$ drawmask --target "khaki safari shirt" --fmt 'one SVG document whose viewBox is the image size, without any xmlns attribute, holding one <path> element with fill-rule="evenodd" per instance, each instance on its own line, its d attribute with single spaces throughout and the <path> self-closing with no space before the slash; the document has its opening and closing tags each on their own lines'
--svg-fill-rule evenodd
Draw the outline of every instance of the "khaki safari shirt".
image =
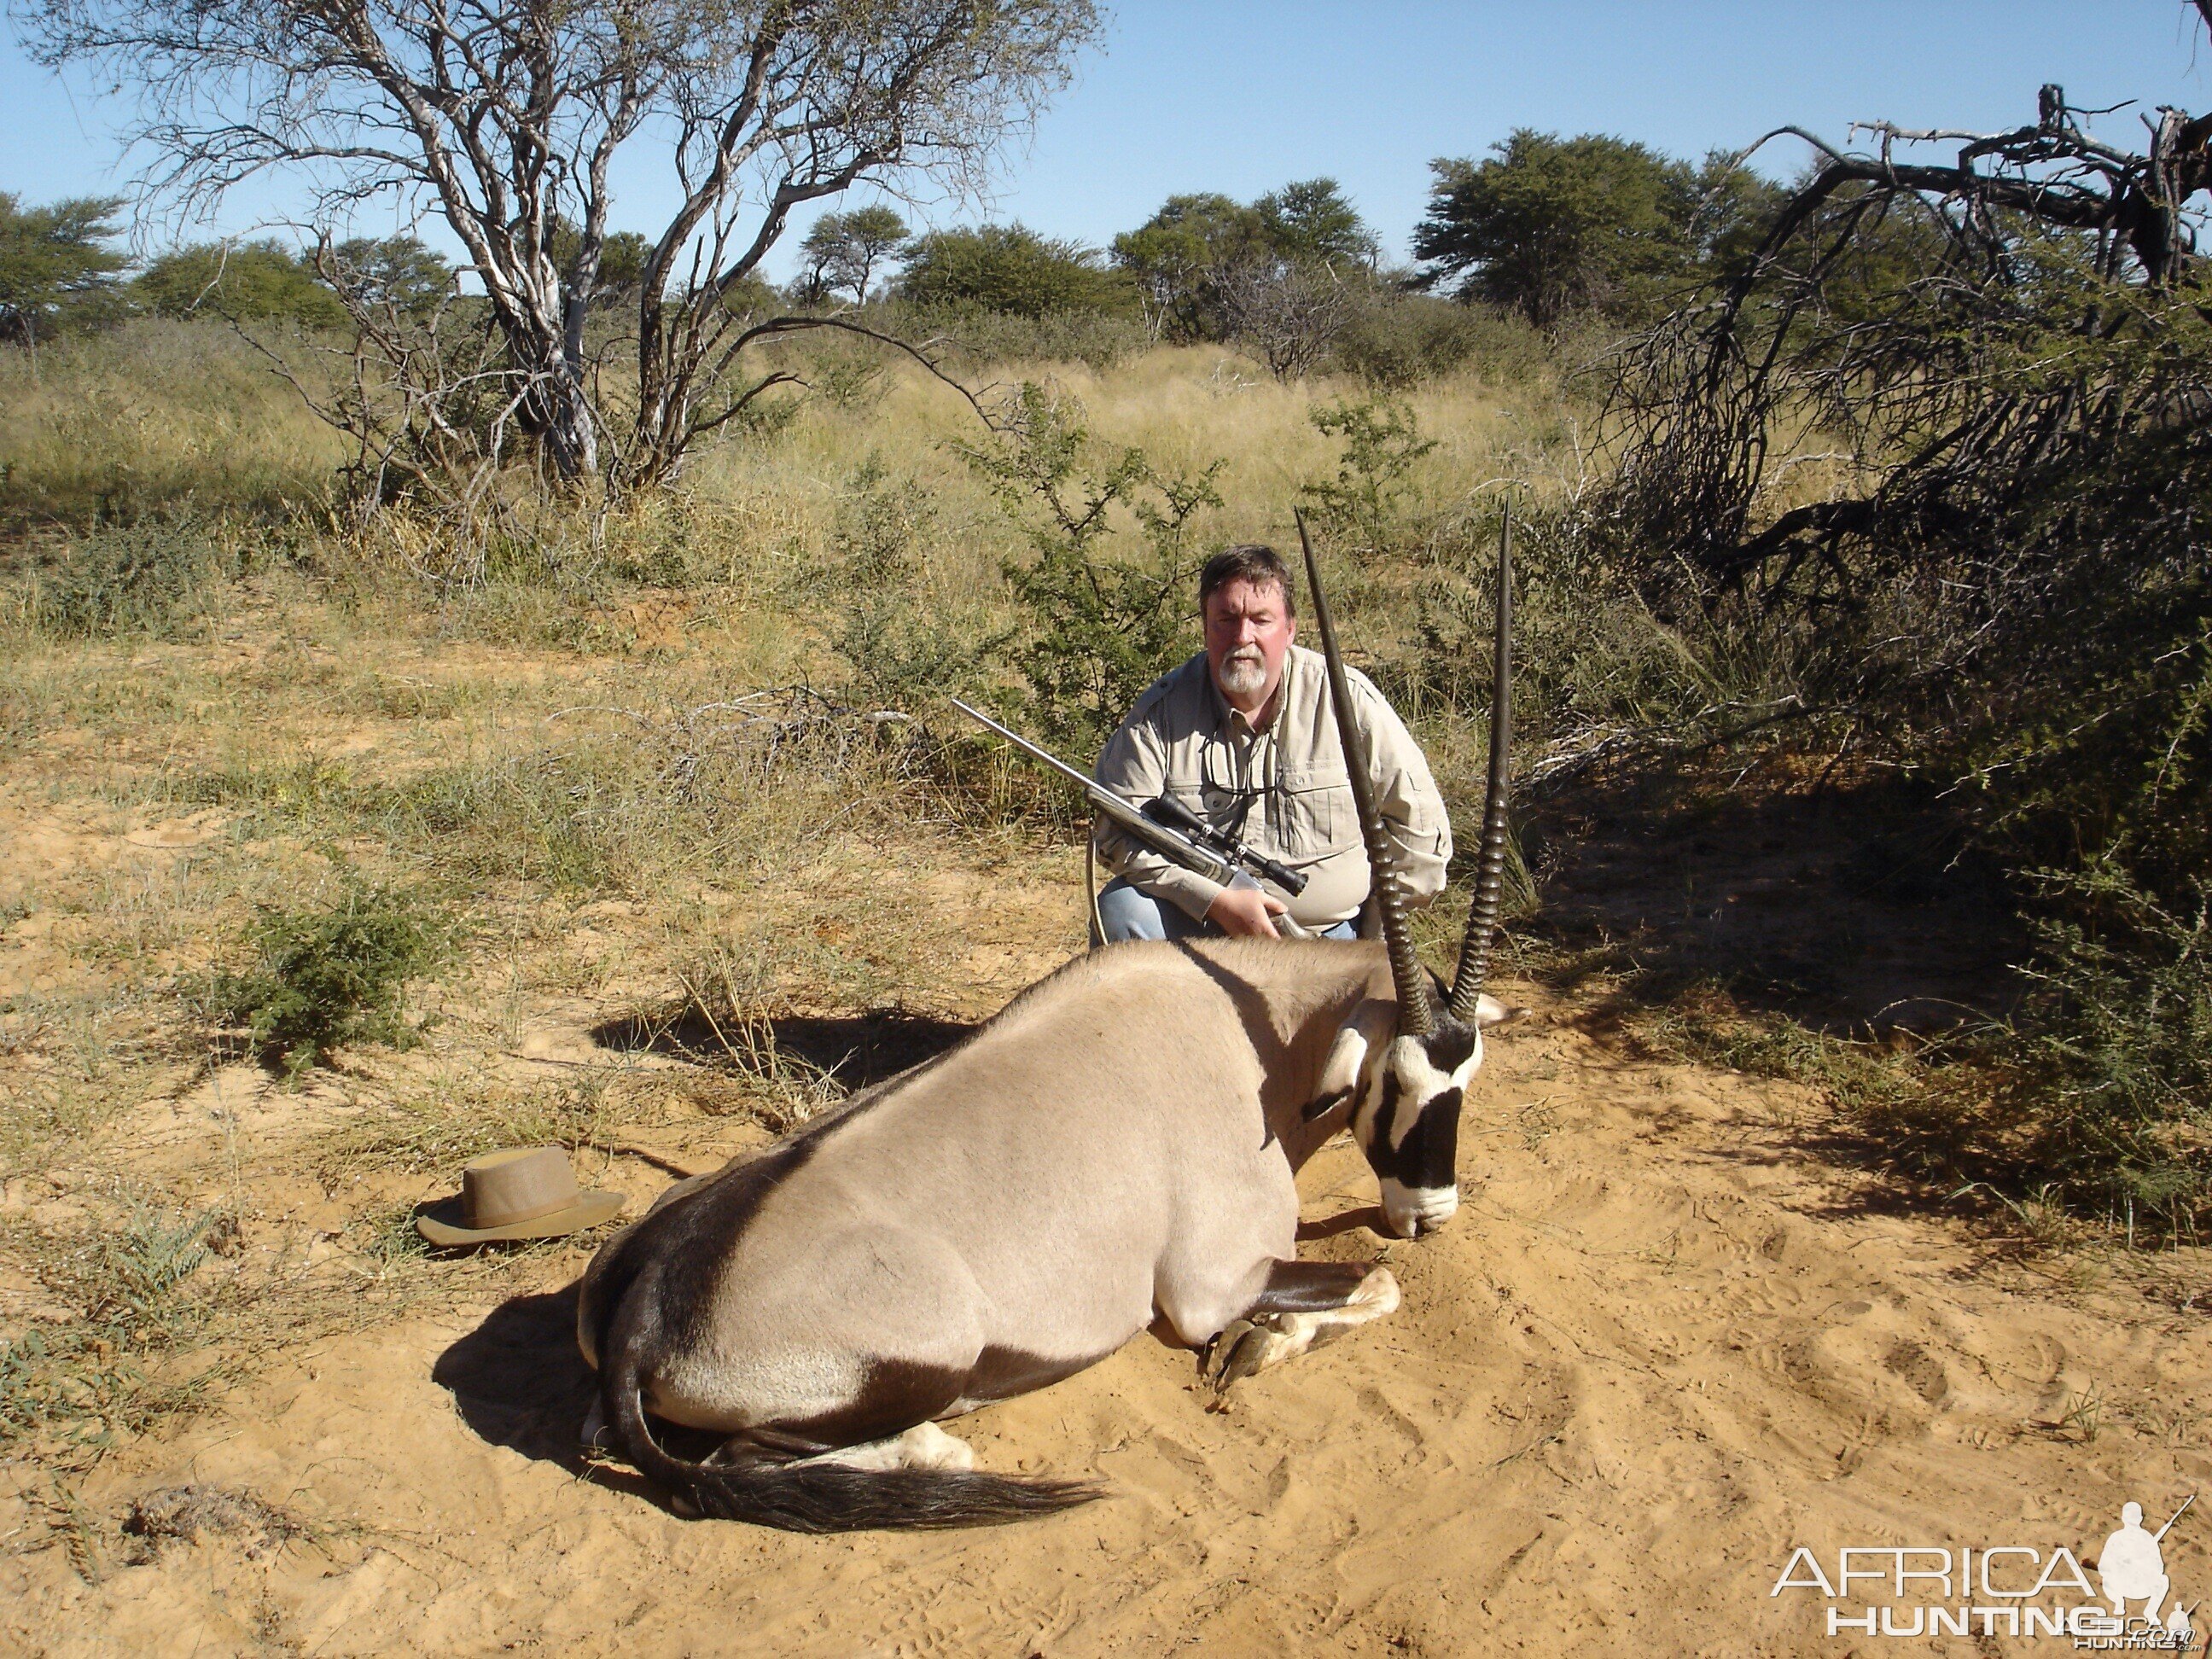
<svg viewBox="0 0 2212 1659">
<path fill-rule="evenodd" d="M 1202 652 L 1150 684 L 1106 746 L 1094 774 L 1099 782 L 1139 805 L 1164 793 L 1255 849 L 1306 874 L 1309 884 L 1288 906 L 1293 920 L 1310 930 L 1328 927 L 1355 916 L 1369 893 L 1370 874 L 1322 654 L 1293 646 L 1267 722 L 1256 730 L 1220 696 Z M 1444 886 L 1452 844 L 1447 813 L 1424 756 L 1395 713 L 1365 676 L 1347 668 L 1355 720 L 1365 737 L 1380 812 L 1395 845 L 1402 891 L 1417 906 L 1431 901 Z M 1202 920 L 1221 884 L 1161 858 L 1101 817 L 1095 832 L 1101 860 L 1140 890 Z"/>
</svg>

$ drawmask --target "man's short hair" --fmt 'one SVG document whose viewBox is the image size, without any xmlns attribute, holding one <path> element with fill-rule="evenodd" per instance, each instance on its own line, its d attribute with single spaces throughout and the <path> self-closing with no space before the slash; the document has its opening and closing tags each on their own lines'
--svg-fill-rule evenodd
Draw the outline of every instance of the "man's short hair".
<svg viewBox="0 0 2212 1659">
<path fill-rule="evenodd" d="M 1199 607 L 1202 617 L 1212 594 L 1232 581 L 1244 580 L 1257 587 L 1273 583 L 1282 595 L 1285 617 L 1295 616 L 1295 592 L 1291 572 L 1282 557 L 1272 548 L 1263 544 L 1249 544 L 1229 546 L 1210 558 L 1201 570 L 1199 588 Z"/>
</svg>

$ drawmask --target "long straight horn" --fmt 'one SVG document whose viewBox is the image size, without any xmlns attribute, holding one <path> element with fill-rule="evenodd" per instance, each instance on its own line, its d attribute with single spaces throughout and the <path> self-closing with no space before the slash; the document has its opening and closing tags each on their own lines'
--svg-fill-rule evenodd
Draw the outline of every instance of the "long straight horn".
<svg viewBox="0 0 2212 1659">
<path fill-rule="evenodd" d="M 1416 954 L 1397 878 L 1395 855 L 1376 801 L 1364 737 L 1352 718 L 1351 692 L 1304 514 L 1294 510 L 1325 659 L 1335 721 L 1370 867 L 1370 878 L 1397 995 L 1400 1033 L 1415 1036 L 1429 1035 L 1435 1028 L 1429 989 Z"/>
<path fill-rule="evenodd" d="M 1449 1000 L 1451 1015 L 1465 1024 L 1475 1020 L 1500 908 L 1506 852 L 1510 723 L 1510 635 L 1511 617 L 1510 514 L 1509 502 L 1501 526 L 1498 568 L 1492 704 L 1486 804 L 1477 866 L 1477 877 L 1467 929 Z"/>
</svg>

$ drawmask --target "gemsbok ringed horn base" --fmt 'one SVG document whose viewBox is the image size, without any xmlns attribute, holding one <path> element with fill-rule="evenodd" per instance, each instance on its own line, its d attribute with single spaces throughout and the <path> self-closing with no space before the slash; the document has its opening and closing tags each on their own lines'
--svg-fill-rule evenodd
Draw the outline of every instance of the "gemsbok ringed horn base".
<svg viewBox="0 0 2212 1659">
<path fill-rule="evenodd" d="M 1387 1225 L 1406 1238 L 1436 1229 L 1455 1210 L 1458 1116 L 1498 1006 L 1480 990 L 1504 860 L 1510 542 L 1501 538 L 1493 744 L 1469 943 L 1449 992 L 1417 963 L 1348 702 L 1376 694 L 1343 666 L 1310 542 L 1304 549 L 1338 726 L 1372 872 L 1382 942 L 1233 939 L 1118 944 L 1073 962 L 1024 993 L 955 1049 L 846 1102 L 756 1158 L 678 1185 L 593 1258 L 579 1298 L 579 1344 L 599 1373 L 599 1404 L 589 1425 L 688 1510 L 805 1531 L 973 1525 L 1056 1510 L 1098 1495 L 1092 1483 L 988 1474 L 936 1422 L 1074 1374 L 1158 1320 L 1197 1350 L 1217 1389 L 1394 1310 L 1399 1287 L 1382 1266 L 1296 1261 L 1297 1170 L 1339 1129 L 1348 1127 L 1378 1179 Z M 704 1462 L 676 1457 L 655 1439 L 646 1413 L 720 1439 Z"/>
</svg>

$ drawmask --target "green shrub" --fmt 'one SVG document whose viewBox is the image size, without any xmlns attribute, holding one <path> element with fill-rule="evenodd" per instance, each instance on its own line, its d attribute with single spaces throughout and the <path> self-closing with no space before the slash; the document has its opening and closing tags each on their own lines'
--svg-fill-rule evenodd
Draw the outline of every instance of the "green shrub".
<svg viewBox="0 0 2212 1659">
<path fill-rule="evenodd" d="M 899 290 L 904 298 L 924 307 L 968 307 L 1036 318 L 1066 313 L 1137 315 L 1141 312 L 1136 288 L 1126 272 L 1107 267 L 1097 252 L 1073 242 L 1040 236 L 1018 224 L 934 232 L 916 239 L 908 247 Z"/>
<path fill-rule="evenodd" d="M 2038 872 L 2042 901 L 2065 908 L 2033 921 L 2039 950 L 2027 969 L 2036 988 L 2008 1036 L 2009 1100 L 2033 1127 L 2025 1161 L 2044 1178 L 2059 1182 L 2076 1205 L 2141 1211 L 2159 1233 L 2189 1231 L 2212 1200 L 2212 884 L 2197 879 L 2191 908 L 2167 908 L 2142 890 L 2124 867 L 2102 860 L 2080 872 Z"/>
<path fill-rule="evenodd" d="M 402 1041 L 409 1035 L 400 1016 L 400 995 L 405 981 L 432 966 L 446 943 L 444 933 L 410 895 L 393 889 L 352 884 L 335 904 L 295 910 L 266 909 L 249 930 L 246 941 L 253 962 L 244 972 L 216 976 L 208 1000 L 216 1019 L 246 1030 L 256 1052 L 278 1060 L 291 1077 L 323 1060 L 329 1048 L 350 1040 Z"/>
<path fill-rule="evenodd" d="M 871 453 L 849 476 L 840 495 L 831 538 L 835 559 L 834 579 L 838 586 L 911 586 L 921 574 L 924 546 L 934 528 L 938 509 L 929 490 L 913 477 L 895 477 L 888 471 L 879 453 Z"/>
<path fill-rule="evenodd" d="M 1512 361 L 1528 356 L 1524 343 L 1512 337 L 1529 331 L 1486 309 L 1422 295 L 1403 295 L 1374 306 L 1353 319 L 1336 338 L 1333 349 L 1337 366 L 1376 386 L 1401 390 L 1449 373 L 1477 359 Z"/>
<path fill-rule="evenodd" d="M 1222 504 L 1213 483 L 1219 463 L 1194 476 L 1164 475 L 1138 447 L 1105 451 L 1081 423 L 1079 408 L 1025 382 L 988 443 L 955 446 L 1022 530 L 1034 556 L 1003 567 L 1020 612 L 1015 629 L 996 643 L 1029 687 L 1024 715 L 1043 741 L 1066 755 L 1092 757 L 1145 686 L 1185 655 L 1192 644 L 1194 555 L 1188 545 L 1189 521 L 1200 508 Z"/>
<path fill-rule="evenodd" d="M 184 318 L 204 312 L 234 320 L 289 319 L 310 326 L 335 327 L 346 321 L 343 307 L 308 264 L 271 240 L 231 246 L 203 244 L 180 248 L 155 258 L 132 286 L 148 308 L 162 316 Z"/>
<path fill-rule="evenodd" d="M 1393 544 L 1400 525 L 1399 501 L 1413 467 L 1437 447 L 1437 441 L 1423 437 L 1412 406 L 1383 395 L 1360 398 L 1341 398 L 1310 410 L 1309 419 L 1316 430 L 1340 441 L 1342 449 L 1335 478 L 1310 484 L 1304 491 L 1317 525 L 1369 551 L 1383 551 Z"/>
<path fill-rule="evenodd" d="M 812 398 L 846 415 L 864 415 L 879 404 L 890 384 L 887 349 L 872 342 L 836 331 L 825 330 L 808 343 L 801 356 L 805 385 Z M 776 408 L 796 410 L 796 401 L 778 402 Z"/>
<path fill-rule="evenodd" d="M 854 688 L 872 708 L 908 711 L 971 681 L 979 660 L 978 641 L 988 634 L 970 607 L 951 605 L 930 587 L 925 548 L 936 524 L 937 507 L 929 492 L 911 477 L 893 477 L 878 455 L 872 454 L 850 475 L 841 495 L 831 539 L 832 557 L 800 577 L 801 597 L 830 610 L 830 644 L 852 665 Z"/>
<path fill-rule="evenodd" d="M 136 1212 L 118 1234 L 100 1239 L 84 1314 L 88 1320 L 127 1334 L 138 1334 L 160 1324 L 173 1292 L 206 1261 L 209 1252 L 204 1240 L 222 1218 L 213 1211 L 169 1224 L 155 1214 Z"/>
<path fill-rule="evenodd" d="M 877 589 L 860 591 L 833 625 L 832 645 L 854 667 L 854 685 L 871 709 L 914 713 L 915 706 L 946 695 L 973 681 L 979 659 L 973 619 L 933 607 L 910 592 Z"/>
<path fill-rule="evenodd" d="M 70 544 L 57 561 L 35 575 L 31 613 L 41 631 L 60 638 L 108 637 L 133 632 L 172 633 L 212 613 L 214 589 L 235 570 L 231 558 L 210 541 L 204 530 L 188 520 L 109 527 Z"/>
</svg>

